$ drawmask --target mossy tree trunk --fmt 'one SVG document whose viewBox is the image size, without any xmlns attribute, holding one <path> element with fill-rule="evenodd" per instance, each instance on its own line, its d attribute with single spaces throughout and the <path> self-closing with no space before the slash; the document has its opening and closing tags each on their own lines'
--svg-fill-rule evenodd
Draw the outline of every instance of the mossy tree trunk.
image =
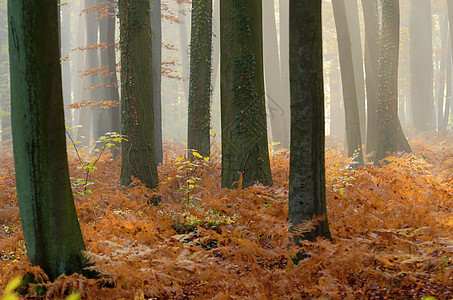
<svg viewBox="0 0 453 300">
<path fill-rule="evenodd" d="M 232 188 L 235 182 L 239 180 L 241 173 L 243 188 L 258 182 L 265 185 L 273 185 L 272 181 L 267 140 L 267 126 L 265 104 L 263 68 L 262 9 L 262 0 L 235 0 L 233 1 L 224 1 L 220 2 L 221 18 L 221 113 L 222 135 L 222 186 Z"/>
<path fill-rule="evenodd" d="M 121 176 L 120 181 L 122 186 L 128 186 L 131 182 L 131 176 L 136 177 L 149 188 L 153 189 L 157 187 L 158 181 L 155 155 L 153 89 L 152 66 L 152 48 L 150 18 L 150 0 L 119 0 L 120 27 L 121 71 L 121 107 L 122 133 L 127 140 L 122 142 Z"/>
<path fill-rule="evenodd" d="M 210 112 L 212 88 L 211 84 L 212 62 L 212 12 L 213 14 L 212 0 L 192 0 L 190 59 L 190 78 L 188 108 L 188 155 L 192 158 L 192 151 L 198 151 L 203 157 L 210 157 L 210 132 L 211 116 Z"/>
<path fill-rule="evenodd" d="M 346 131 L 348 151 L 348 156 L 353 158 L 357 166 L 363 166 L 364 162 L 362 148 L 360 119 L 359 112 L 354 65 L 349 27 L 344 0 L 332 0 L 333 10 L 337 34 L 338 48 L 343 91 L 343 96 L 345 111 Z"/>
<path fill-rule="evenodd" d="M 85 263 L 81 252 L 85 248 L 78 221 L 69 179 L 66 146 L 59 41 L 57 0 L 30 1 L 26 0 L 8 1 L 8 11 L 11 82 L 13 141 L 17 191 L 21 221 L 29 260 L 32 264 L 40 266 L 52 280 L 62 273 L 69 274 L 82 271 Z"/>
<path fill-rule="evenodd" d="M 398 90 L 397 86 L 398 80 L 399 33 L 399 0 L 384 0 L 381 2 L 382 8 L 382 25 L 380 34 L 379 57 L 379 81 L 378 118 L 376 152 L 374 161 L 377 165 L 381 160 L 397 151 L 398 139 Z"/>
<path fill-rule="evenodd" d="M 324 103 L 323 78 L 321 4 L 321 0 L 290 0 L 290 80 L 291 102 L 291 148 L 289 190 L 289 221 L 291 225 L 290 230 L 296 234 L 296 244 L 301 238 L 313 241 L 318 237 L 331 238 L 326 213 L 324 138 L 325 133 L 324 122 Z"/>
<path fill-rule="evenodd" d="M 162 106 L 161 93 L 162 71 L 162 32 L 161 9 L 161 0 L 153 0 L 151 10 L 151 28 L 153 36 L 152 40 L 153 58 L 152 56 L 153 70 L 153 94 L 154 116 L 154 130 L 155 142 L 156 164 L 163 163 L 162 134 Z"/>
</svg>

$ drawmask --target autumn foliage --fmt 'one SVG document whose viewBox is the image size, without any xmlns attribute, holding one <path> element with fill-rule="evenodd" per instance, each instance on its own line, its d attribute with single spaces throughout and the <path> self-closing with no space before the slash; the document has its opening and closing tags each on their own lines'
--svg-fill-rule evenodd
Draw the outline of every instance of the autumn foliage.
<svg viewBox="0 0 453 300">
<path fill-rule="evenodd" d="M 303 249 L 292 248 L 287 219 L 289 153 L 274 150 L 271 158 L 274 187 L 255 186 L 236 190 L 220 189 L 220 160 L 218 151 L 207 163 L 204 159 L 189 163 L 183 156 L 184 146 L 169 142 L 165 144 L 165 163 L 159 167 L 161 204 L 152 207 L 146 203 L 156 195 L 136 180 L 127 188 L 119 187 L 120 162 L 105 154 L 90 176 L 89 194 L 75 182 L 85 176 L 75 155 L 70 155 L 70 167 L 78 213 L 92 267 L 100 274 L 98 279 L 88 279 L 80 275 L 61 276 L 54 282 L 48 282 L 41 270 L 28 264 L 20 225 L 15 188 L 12 154 L 6 148 L 0 157 L 0 251 L 0 287 L 16 276 L 32 273 L 39 282 L 22 291 L 39 298 L 62 298 L 74 291 L 79 291 L 85 299 L 309 299 L 315 297 L 326 299 L 419 299 L 428 296 L 444 299 L 453 299 L 453 137 L 427 136 L 412 141 L 416 155 L 402 155 L 381 169 L 371 166 L 353 171 L 341 150 L 326 149 L 328 214 L 333 242 L 322 240 L 304 245 Z M 303 250 L 309 257 L 295 265 L 291 259 L 298 250 Z"/>
</svg>

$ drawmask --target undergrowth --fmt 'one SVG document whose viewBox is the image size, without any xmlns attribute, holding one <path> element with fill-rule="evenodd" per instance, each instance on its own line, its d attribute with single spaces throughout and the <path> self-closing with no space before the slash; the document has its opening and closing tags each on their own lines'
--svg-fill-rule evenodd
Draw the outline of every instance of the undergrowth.
<svg viewBox="0 0 453 300">
<path fill-rule="evenodd" d="M 107 155 L 102 155 L 91 175 L 91 195 L 80 193 L 85 187 L 74 185 L 74 195 L 88 256 L 101 276 L 97 279 L 88 279 L 80 275 L 60 276 L 55 282 L 48 282 L 41 270 L 28 264 L 19 218 L 16 196 L 12 154 L 6 149 L 0 154 L 0 287 L 4 287 L 12 279 L 30 272 L 44 283 L 32 285 L 23 293 L 40 298 L 64 298 L 72 292 L 79 292 L 84 299 L 277 299 L 281 298 L 306 299 L 321 297 L 336 299 L 419 299 L 430 296 L 440 299 L 453 299 L 453 149 L 451 139 L 441 144 L 437 139 L 424 137 L 414 142 L 416 155 L 403 155 L 381 169 L 371 166 L 352 170 L 342 151 L 326 149 L 326 167 L 328 215 L 333 241 L 320 240 L 303 246 L 308 258 L 295 265 L 290 258 L 300 249 L 290 247 L 287 218 L 289 153 L 275 150 L 271 158 L 274 187 L 255 185 L 248 189 L 229 190 L 220 188 L 220 154 L 214 151 L 210 160 L 196 166 L 196 186 L 190 187 L 190 199 L 187 190 L 187 179 L 179 159 L 184 153 L 184 146 L 169 142 L 165 144 L 165 163 L 159 167 L 161 204 L 154 206 L 146 205 L 157 194 L 136 180 L 127 188 L 119 187 L 120 164 Z M 69 164 L 72 178 L 83 178 L 84 174 L 75 155 L 70 155 Z"/>
</svg>

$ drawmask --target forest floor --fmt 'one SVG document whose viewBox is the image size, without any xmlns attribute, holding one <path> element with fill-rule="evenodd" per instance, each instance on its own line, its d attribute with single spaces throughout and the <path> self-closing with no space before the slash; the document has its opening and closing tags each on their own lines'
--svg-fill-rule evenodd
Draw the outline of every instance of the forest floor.
<svg viewBox="0 0 453 300">
<path fill-rule="evenodd" d="M 120 162 L 104 154 L 88 180 L 93 183 L 84 192 L 84 169 L 71 149 L 69 163 L 78 214 L 87 249 L 86 254 L 94 264 L 93 268 L 103 275 L 100 279 L 88 279 L 80 275 L 62 276 L 53 282 L 48 282 L 41 270 L 28 264 L 19 218 L 16 196 L 12 153 L 6 150 L 0 153 L 0 291 L 15 276 L 32 273 L 43 282 L 27 289 L 23 298 L 62 298 L 74 291 L 79 291 L 84 299 L 418 299 L 431 296 L 440 299 L 453 299 L 453 136 L 425 135 L 411 140 L 415 155 L 402 155 L 380 169 L 373 166 L 351 170 L 342 150 L 326 148 L 326 172 L 328 215 L 333 241 L 321 240 L 303 245 L 303 251 L 310 256 L 295 266 L 291 259 L 299 249 L 293 246 L 288 231 L 288 194 L 289 152 L 273 151 L 271 159 L 274 187 L 257 186 L 247 189 L 228 190 L 220 188 L 221 165 L 218 150 L 208 162 L 201 160 L 192 165 L 183 156 L 185 146 L 169 142 L 165 143 L 165 163 L 159 167 L 160 193 L 163 201 L 156 207 L 146 203 L 156 195 L 136 180 L 128 187 L 119 187 Z M 196 176 L 190 171 L 191 166 L 196 169 Z"/>
</svg>

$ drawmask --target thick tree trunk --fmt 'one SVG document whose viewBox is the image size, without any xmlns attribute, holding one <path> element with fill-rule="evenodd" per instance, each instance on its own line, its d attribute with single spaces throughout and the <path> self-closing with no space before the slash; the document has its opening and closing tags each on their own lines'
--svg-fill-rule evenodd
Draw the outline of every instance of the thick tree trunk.
<svg viewBox="0 0 453 300">
<path fill-rule="evenodd" d="M 377 148 L 376 154 L 374 160 L 375 164 L 380 164 L 381 160 L 397 151 L 398 139 L 398 99 L 397 101 L 398 91 L 397 87 L 398 79 L 399 34 L 399 0 L 382 0 L 382 23 L 379 52 L 380 61 L 379 66 L 379 88 L 378 111 L 378 125 Z"/>
<path fill-rule="evenodd" d="M 358 104 L 356 83 L 353 60 L 349 27 L 345 7 L 344 0 L 332 0 L 337 36 L 339 55 L 343 92 L 344 105 L 345 109 L 346 131 L 348 150 L 348 156 L 353 158 L 357 166 L 364 166 L 360 128 L 361 130 Z"/>
<path fill-rule="evenodd" d="M 352 57 L 354 69 L 355 84 L 360 122 L 361 143 L 366 143 L 366 128 L 367 124 L 365 106 L 366 99 L 365 94 L 364 69 L 364 64 L 362 52 L 362 46 L 360 30 L 360 26 L 357 0 L 341 0 L 344 1 L 346 12 L 351 44 Z"/>
<path fill-rule="evenodd" d="M 266 102 L 269 114 L 270 125 L 272 130 L 272 138 L 275 142 L 279 141 L 281 146 L 289 150 L 290 121 L 289 114 L 289 98 L 282 97 L 281 82 L 281 75 L 279 61 L 279 55 L 274 8 L 274 1 L 268 0 L 263 2 L 263 39 L 264 47 L 263 51 L 264 61 L 265 88 L 266 94 Z"/>
<path fill-rule="evenodd" d="M 161 0 L 153 0 L 151 10 L 151 28 L 153 36 L 152 43 L 153 55 L 152 59 L 153 67 L 153 92 L 154 114 L 154 130 L 155 142 L 156 164 L 163 163 L 162 134 L 162 99 L 161 95 L 162 87 L 161 89 L 162 75 L 162 32 L 161 9 Z"/>
<path fill-rule="evenodd" d="M 221 111 L 222 133 L 222 186 L 232 188 L 235 182 L 239 180 L 241 174 L 243 188 L 258 182 L 265 185 L 272 185 L 272 181 L 267 140 L 267 126 L 265 104 L 263 69 L 262 38 L 262 0 L 257 0 L 221 1 Z"/>
<path fill-rule="evenodd" d="M 435 129 L 435 117 L 433 97 L 433 63 L 432 40 L 431 3 L 425 0 L 412 0 L 410 33 L 411 57 L 411 86 L 412 118 L 414 127 L 418 132 L 431 130 Z"/>
<path fill-rule="evenodd" d="M 38 1 L 16 0 L 8 2 L 9 35 L 11 75 L 13 141 L 17 190 L 20 214 L 27 252 L 30 262 L 41 267 L 52 280 L 63 273 L 70 274 L 76 272 L 81 273 L 86 262 L 81 253 L 85 248 L 77 217 L 70 184 L 66 148 L 59 41 L 57 0 Z"/>
<path fill-rule="evenodd" d="M 327 219 L 325 191 L 324 124 L 324 109 L 322 51 L 321 1 L 307 0 L 290 0 L 291 9 L 290 14 L 290 76 L 291 98 L 291 147 L 289 193 L 289 216 L 290 230 L 296 235 L 295 242 L 299 243 L 300 238 L 315 241 L 318 236 L 331 239 Z"/>
<path fill-rule="evenodd" d="M 133 176 L 138 179 L 150 189 L 156 188 L 158 183 L 157 170 L 155 159 L 153 88 L 152 69 L 152 49 L 150 15 L 150 2 L 146 0 L 120 0 L 119 5 L 121 44 L 121 76 L 122 88 L 121 92 L 122 118 L 122 133 L 127 140 L 122 142 L 121 172 L 120 183 L 124 186 L 130 185 Z"/>
<path fill-rule="evenodd" d="M 212 62 L 212 0 L 201 0 L 192 2 L 191 33 L 190 58 L 190 81 L 188 105 L 188 156 L 193 159 L 192 151 L 198 151 L 203 157 L 210 157 L 210 136 L 211 116 L 210 112 L 211 106 L 211 99 L 212 89 L 211 84 Z"/>
</svg>

